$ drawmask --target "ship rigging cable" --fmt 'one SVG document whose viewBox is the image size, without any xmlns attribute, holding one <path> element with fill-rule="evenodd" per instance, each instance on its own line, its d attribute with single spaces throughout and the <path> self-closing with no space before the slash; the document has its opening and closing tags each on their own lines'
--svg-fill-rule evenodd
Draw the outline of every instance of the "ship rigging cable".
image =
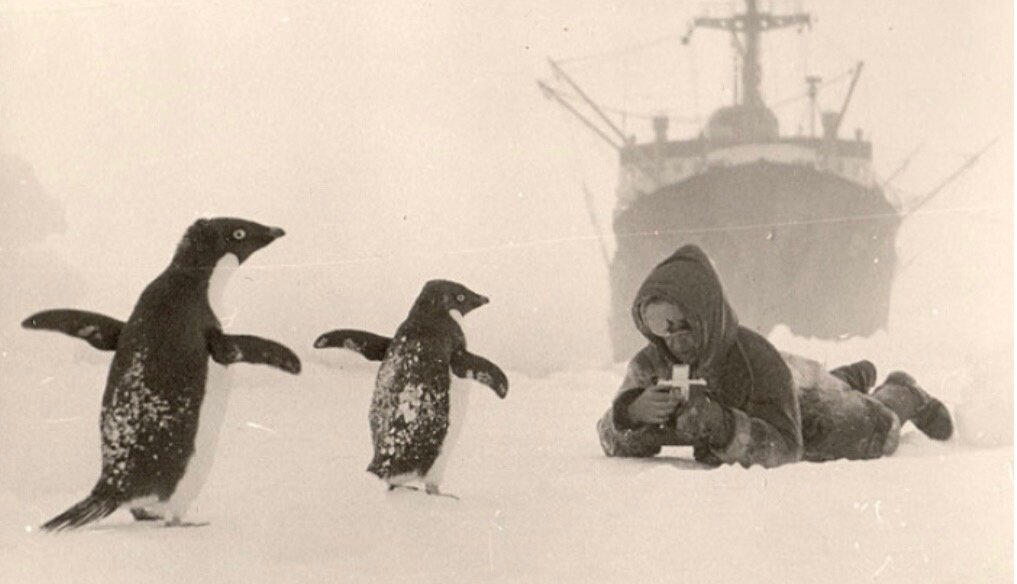
<svg viewBox="0 0 1017 584">
<path fill-rule="evenodd" d="M 466 248 L 428 252 L 402 253 L 325 261 L 305 262 L 252 266 L 248 270 L 321 267 L 379 262 L 388 262 L 398 259 L 421 258 L 434 258 L 538 247 L 549 245 L 596 240 L 597 235 L 580 235 L 566 237 L 546 238 L 517 242 L 511 241 L 504 243 Z M 877 214 L 798 221 L 763 223 L 721 227 L 687 228 L 675 230 L 664 230 L 635 232 L 614 236 L 618 238 L 654 237 L 678 233 L 703 233 L 723 231 L 736 231 L 771 228 L 803 226 L 815 224 L 828 224 L 859 221 L 876 221 L 891 220 L 901 217 L 894 213 Z M 967 206 L 948 208 L 922 212 L 921 215 L 983 211 L 995 213 L 1002 211 L 1012 211 L 1012 207 L 990 206 Z M 111 271 L 111 266 L 94 269 L 94 271 Z"/>
<path fill-rule="evenodd" d="M 641 112 L 615 106 L 598 104 L 601 110 L 628 118 L 651 120 L 662 115 L 667 116 L 672 122 L 690 124 L 698 124 L 704 121 L 703 116 L 687 116 L 675 115 L 680 110 L 670 109 L 662 109 L 651 112 Z M 770 104 L 771 109 L 779 109 L 807 98 L 810 93 L 806 90 L 780 99 Z M 832 78 L 818 84 L 818 88 L 825 89 L 843 82 L 854 74 L 856 66 L 853 66 Z M 563 98 L 573 101 L 581 101 L 582 97 L 573 93 L 555 89 L 556 93 Z M 556 63 L 560 66 L 570 60 L 557 60 Z"/>
<path fill-rule="evenodd" d="M 572 57 L 558 60 L 558 64 L 572 64 L 588 62 L 596 59 L 600 59 L 610 57 L 616 57 L 644 50 L 671 42 L 682 40 L 683 35 L 668 35 L 647 42 L 626 46 L 613 50 Z"/>
<path fill-rule="evenodd" d="M 649 41 L 623 46 L 615 49 L 560 59 L 555 62 L 560 66 L 583 64 L 593 61 L 626 56 L 679 40 L 683 46 L 691 47 L 692 43 L 688 42 L 691 31 L 680 35 L 676 34 L 663 36 Z M 638 112 L 621 107 L 600 105 L 600 110 L 621 116 L 623 120 L 630 118 L 649 120 L 664 115 L 673 121 L 679 123 L 701 123 L 705 120 L 700 114 L 693 117 L 676 115 L 677 109 L 663 109 L 651 112 Z M 809 27 L 810 31 L 818 33 L 823 41 L 843 56 L 856 63 L 860 60 L 840 43 L 824 32 Z M 777 109 L 807 98 L 809 94 L 806 90 L 778 100 L 770 104 L 770 109 Z M 823 90 L 848 78 L 855 72 L 855 65 L 846 71 L 818 85 Z M 576 96 L 559 91 L 559 96 L 573 98 Z M 698 94 L 693 101 L 697 103 L 693 111 L 698 111 Z M 807 52 L 803 61 L 808 72 Z M 695 73 L 695 62 L 690 65 Z M 800 46 L 800 50 L 808 50 L 805 46 Z"/>
<path fill-rule="evenodd" d="M 948 186 L 974 166 L 984 153 L 985 154 L 998 141 L 1000 137 L 996 136 L 981 149 L 970 157 L 956 170 L 947 177 L 931 190 L 914 203 L 904 216 L 908 217 L 912 215 L 936 197 Z"/>
<path fill-rule="evenodd" d="M 778 100 L 770 104 L 771 109 L 776 109 L 809 97 L 809 91 L 807 90 Z M 817 87 L 823 89 L 842 82 L 848 78 L 854 73 L 855 67 L 853 67 L 826 81 L 819 83 Z"/>
<path fill-rule="evenodd" d="M 671 121 L 679 123 L 702 123 L 705 119 L 701 116 L 686 116 L 672 115 L 676 110 L 669 110 L 665 109 L 659 110 L 655 113 L 636 112 L 617 107 L 601 105 L 599 105 L 600 109 L 606 112 L 622 116 L 639 119 L 650 120 L 665 114 Z M 560 96 L 570 101 L 583 101 L 578 95 L 569 92 L 555 89 L 556 93 Z"/>
</svg>

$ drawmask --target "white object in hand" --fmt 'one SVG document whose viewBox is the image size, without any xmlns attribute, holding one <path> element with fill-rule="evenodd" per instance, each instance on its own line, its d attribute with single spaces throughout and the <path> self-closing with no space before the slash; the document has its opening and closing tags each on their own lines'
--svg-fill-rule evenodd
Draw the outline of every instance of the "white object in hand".
<svg viewBox="0 0 1017 584">
<path fill-rule="evenodd" d="M 690 396 L 690 388 L 693 382 L 698 380 L 691 379 L 689 375 L 689 366 L 684 364 L 673 365 L 671 379 L 657 381 L 661 385 L 671 387 L 676 390 L 679 398 L 683 401 L 687 401 Z"/>
</svg>

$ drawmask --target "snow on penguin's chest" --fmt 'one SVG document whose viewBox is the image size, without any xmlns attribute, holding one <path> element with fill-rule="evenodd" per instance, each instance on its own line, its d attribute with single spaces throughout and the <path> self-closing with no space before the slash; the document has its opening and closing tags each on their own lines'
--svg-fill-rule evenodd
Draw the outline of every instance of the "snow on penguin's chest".
<svg viewBox="0 0 1017 584">
<path fill-rule="evenodd" d="M 167 506 L 170 513 L 177 518 L 181 518 L 198 494 L 207 479 L 211 469 L 220 432 L 224 422 L 226 409 L 228 404 L 233 377 L 228 368 L 209 359 L 204 395 L 199 415 L 193 454 L 187 465 L 184 475 L 179 482 Z M 224 288 L 239 264 L 238 258 L 232 254 L 226 254 L 215 266 L 209 283 L 208 296 L 209 303 L 217 317 L 231 313 L 223 303 Z"/>
</svg>

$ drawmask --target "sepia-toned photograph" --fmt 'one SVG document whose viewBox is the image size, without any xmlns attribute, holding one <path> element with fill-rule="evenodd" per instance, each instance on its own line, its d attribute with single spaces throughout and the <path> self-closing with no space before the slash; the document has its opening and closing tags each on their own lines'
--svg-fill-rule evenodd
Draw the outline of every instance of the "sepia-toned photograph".
<svg viewBox="0 0 1017 584">
<path fill-rule="evenodd" d="M 1014 301 L 1014 6 L 1005 0 L 744 0 L 648 1 L 0 0 L 0 583 L 632 583 L 1013 583 Z"/>
</svg>

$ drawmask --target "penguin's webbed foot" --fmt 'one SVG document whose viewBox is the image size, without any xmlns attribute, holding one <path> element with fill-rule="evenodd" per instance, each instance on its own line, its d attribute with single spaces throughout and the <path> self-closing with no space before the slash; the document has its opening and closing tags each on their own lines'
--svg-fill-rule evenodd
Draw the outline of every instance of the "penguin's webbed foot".
<svg viewBox="0 0 1017 584">
<path fill-rule="evenodd" d="M 208 522 L 192 522 L 184 521 L 178 517 L 173 517 L 167 520 L 166 520 L 163 526 L 169 528 L 187 528 L 204 527 L 211 524 Z"/>
<path fill-rule="evenodd" d="M 445 497 L 459 501 L 459 497 L 455 495 L 447 493 L 441 493 L 437 485 L 425 485 L 424 492 L 429 495 Z M 397 489 L 404 489 L 419 492 L 423 489 L 415 485 L 397 484 L 390 484 L 387 491 L 391 492 Z"/>
<path fill-rule="evenodd" d="M 440 496 L 450 498 L 456 500 L 460 500 L 458 496 L 452 494 L 440 492 L 438 485 L 427 484 L 425 486 L 425 490 L 428 495 Z"/>
<path fill-rule="evenodd" d="M 419 487 L 411 485 L 397 484 L 388 484 L 388 490 L 389 492 L 393 491 L 397 489 L 405 489 L 415 491 L 420 491 Z"/>
<path fill-rule="evenodd" d="M 152 512 L 144 508 L 137 507 L 135 508 L 131 508 L 130 512 L 136 521 L 158 521 L 164 518 L 160 515 Z"/>
</svg>

